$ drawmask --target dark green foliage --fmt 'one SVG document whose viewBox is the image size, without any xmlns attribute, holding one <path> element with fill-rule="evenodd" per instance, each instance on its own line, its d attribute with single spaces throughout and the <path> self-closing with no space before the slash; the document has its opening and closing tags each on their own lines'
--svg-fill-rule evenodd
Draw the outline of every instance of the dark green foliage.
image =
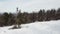
<svg viewBox="0 0 60 34">
<path fill-rule="evenodd" d="M 17 19 L 16 19 L 14 18 L 16 17 L 15 14 L 9 13 L 9 14 L 6 12 L 0 15 L 0 26 L 8 26 L 12 25 L 17 24 L 19 25 L 29 23 L 37 21 L 46 21 L 55 20 L 59 20 L 60 18 L 60 8 L 58 8 L 58 10 L 53 9 L 45 11 L 44 9 L 39 11 L 37 14 L 36 12 L 30 13 L 25 12 L 23 13 L 19 12 L 17 16 Z M 17 22 L 16 24 L 16 20 L 17 20 Z"/>
</svg>

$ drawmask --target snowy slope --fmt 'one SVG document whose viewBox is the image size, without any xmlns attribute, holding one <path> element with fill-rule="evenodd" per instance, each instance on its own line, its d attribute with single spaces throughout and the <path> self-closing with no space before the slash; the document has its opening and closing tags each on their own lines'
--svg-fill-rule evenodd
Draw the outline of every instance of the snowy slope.
<svg viewBox="0 0 60 34">
<path fill-rule="evenodd" d="M 5 27 L 0 27 L 0 34 L 60 34 L 60 20 L 56 20 L 58 21 L 51 21 L 41 22 L 37 22 L 37 21 L 33 23 L 27 24 L 22 24 L 21 27 L 23 28 L 19 29 L 9 30 L 8 29 L 12 27 L 12 26 L 7 27 L 9 26 Z"/>
</svg>

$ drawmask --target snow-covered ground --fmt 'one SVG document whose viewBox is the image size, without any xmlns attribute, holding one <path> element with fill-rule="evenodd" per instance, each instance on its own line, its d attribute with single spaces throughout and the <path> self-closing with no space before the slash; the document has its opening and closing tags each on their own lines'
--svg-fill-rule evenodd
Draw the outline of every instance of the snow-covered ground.
<svg viewBox="0 0 60 34">
<path fill-rule="evenodd" d="M 22 24 L 21 27 L 23 28 L 19 29 L 14 29 L 12 30 L 13 29 L 10 30 L 8 29 L 14 26 L 11 26 L 7 27 L 9 26 L 5 27 L 0 27 L 0 34 L 60 34 L 60 20 L 56 20 L 58 21 L 52 21 L 40 22 L 37 21 L 33 23 L 27 24 Z"/>
</svg>

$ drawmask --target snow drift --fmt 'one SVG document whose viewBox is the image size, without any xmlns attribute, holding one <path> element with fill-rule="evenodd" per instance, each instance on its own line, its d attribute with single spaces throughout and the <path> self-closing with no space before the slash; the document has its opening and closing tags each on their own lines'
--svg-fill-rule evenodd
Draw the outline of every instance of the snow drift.
<svg viewBox="0 0 60 34">
<path fill-rule="evenodd" d="M 39 22 L 37 21 L 33 23 L 27 24 L 22 24 L 21 27 L 23 28 L 19 29 L 12 29 L 10 30 L 8 29 L 14 26 L 1 27 L 0 28 L 0 34 L 60 34 L 60 20 L 56 20 L 58 21 L 51 21 Z"/>
</svg>

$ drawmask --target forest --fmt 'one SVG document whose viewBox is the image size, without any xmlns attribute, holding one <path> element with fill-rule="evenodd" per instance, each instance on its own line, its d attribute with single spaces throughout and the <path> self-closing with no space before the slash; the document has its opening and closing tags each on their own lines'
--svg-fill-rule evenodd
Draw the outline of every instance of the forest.
<svg viewBox="0 0 60 34">
<path fill-rule="evenodd" d="M 17 18 L 16 20 L 16 14 L 14 13 L 9 13 L 5 12 L 2 14 L 0 14 L 0 27 L 4 26 L 8 26 L 16 24 L 18 23 L 19 25 L 23 24 L 30 23 L 37 21 L 41 22 L 45 21 L 56 20 L 60 20 L 60 8 L 56 9 L 58 10 L 54 9 L 47 10 L 43 9 L 41 11 L 41 8 L 38 12 L 34 12 L 30 13 L 26 12 L 21 13 L 21 11 L 18 12 Z M 16 22 L 17 19 L 17 23 Z"/>
</svg>

